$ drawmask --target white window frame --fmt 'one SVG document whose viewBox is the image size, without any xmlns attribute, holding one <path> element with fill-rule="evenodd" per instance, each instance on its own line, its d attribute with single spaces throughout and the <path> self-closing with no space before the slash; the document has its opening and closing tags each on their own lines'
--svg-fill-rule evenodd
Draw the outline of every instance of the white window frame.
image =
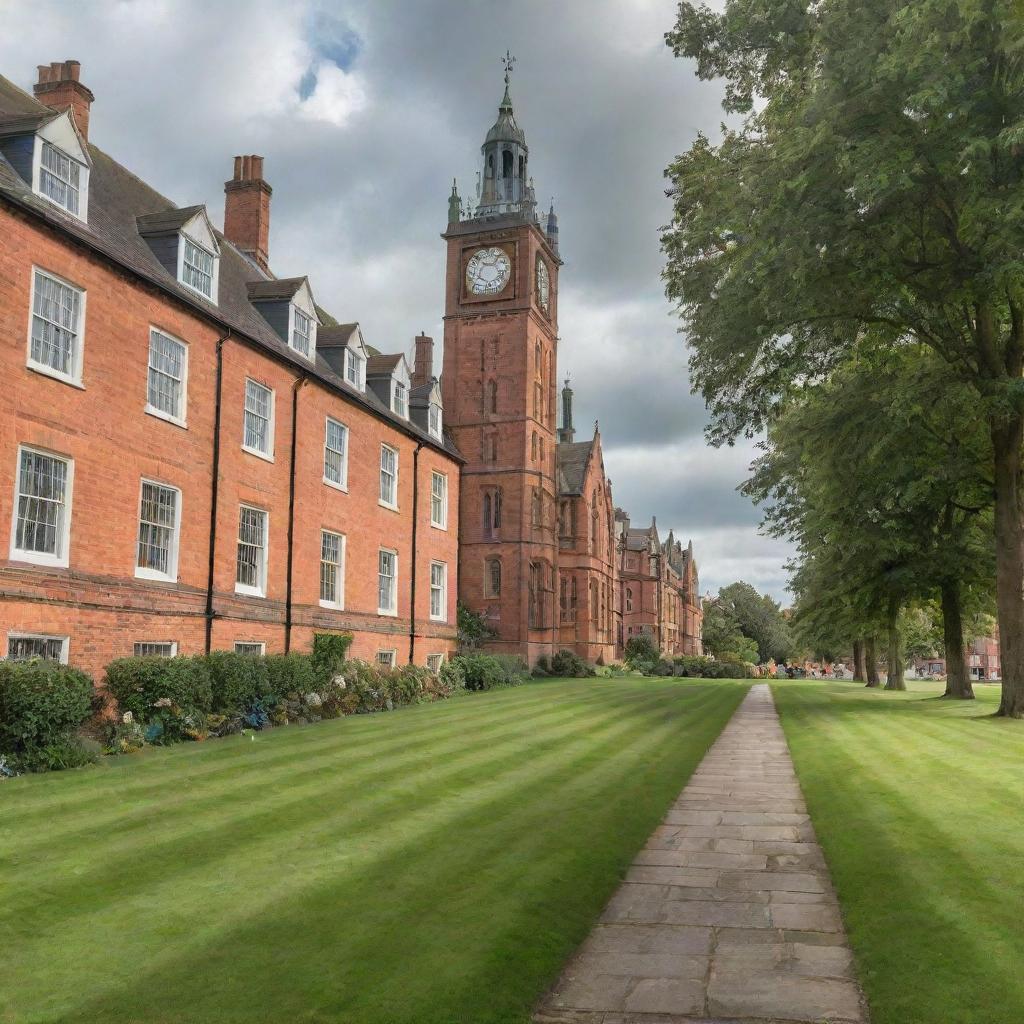
<svg viewBox="0 0 1024 1024">
<path fill-rule="evenodd" d="M 240 641 L 236 640 L 233 644 L 233 649 L 235 653 L 253 656 L 265 656 L 266 650 L 266 643 L 261 641 Z M 246 648 L 258 648 L 258 651 L 249 650 Z"/>
<path fill-rule="evenodd" d="M 447 563 L 431 560 L 430 565 L 429 588 L 429 616 L 432 621 L 443 622 L 447 621 L 448 591 L 448 568 Z M 434 614 L 434 600 L 435 592 L 439 593 L 440 599 L 440 613 Z M 441 581 L 439 585 L 434 584 L 434 570 L 438 567 L 441 571 Z"/>
<path fill-rule="evenodd" d="M 64 568 L 69 566 L 74 470 L 74 459 L 31 444 L 18 444 L 16 451 L 16 463 L 14 471 L 14 493 L 10 547 L 10 560 L 53 567 Z M 61 553 L 57 555 L 17 548 L 17 532 L 19 501 L 21 494 L 21 460 L 23 451 L 33 452 L 48 458 L 58 459 L 66 464 L 64 511 L 58 547 Z"/>
<path fill-rule="evenodd" d="M 161 328 L 151 325 L 149 347 L 147 354 L 146 396 L 145 413 L 187 429 L 187 410 L 189 347 L 184 341 Z M 153 337 L 156 334 L 179 346 L 183 352 L 180 383 L 180 408 L 177 414 L 170 413 L 155 406 L 150 401 L 150 375 L 153 370 L 152 363 Z"/>
<path fill-rule="evenodd" d="M 398 595 L 399 561 L 398 553 L 395 549 L 382 548 L 378 549 L 378 615 L 397 617 L 398 611 Z M 391 606 L 383 606 L 380 602 L 380 581 L 383 574 L 380 570 L 380 558 L 381 554 L 388 554 L 392 556 L 393 574 L 391 578 L 392 582 L 391 593 Z"/>
<path fill-rule="evenodd" d="M 321 529 L 321 556 L 320 560 L 322 573 L 323 555 L 323 540 L 325 534 L 339 538 L 339 560 L 337 564 L 337 594 L 334 600 L 324 599 L 322 588 L 322 575 L 320 579 L 321 589 L 319 603 L 321 607 L 337 610 L 343 610 L 345 606 L 346 554 L 347 538 L 345 534 L 335 530 Z"/>
<path fill-rule="evenodd" d="M 79 388 L 85 389 L 82 383 L 87 294 L 85 289 L 53 272 L 33 264 L 31 268 L 26 365 L 33 371 Z M 71 373 L 65 373 L 33 358 L 32 349 L 37 275 L 41 275 L 77 293 L 79 298 L 78 320 L 76 326 Z"/>
<path fill-rule="evenodd" d="M 399 493 L 399 450 L 391 445 L 382 442 L 379 468 L 380 472 L 378 504 L 391 510 L 397 511 L 399 507 L 398 501 Z M 384 463 L 384 455 L 385 451 L 391 452 L 394 460 L 393 466 L 392 483 L 393 500 L 389 501 L 383 497 L 383 476 L 385 472 Z"/>
<path fill-rule="evenodd" d="M 190 235 L 183 231 L 178 235 L 177 281 L 189 290 L 216 305 L 218 300 L 219 276 L 219 254 L 213 252 Z M 208 294 L 186 281 L 184 272 L 185 264 L 185 254 L 188 243 L 210 257 L 212 261 L 211 278 L 211 293 Z"/>
<path fill-rule="evenodd" d="M 244 503 L 239 503 L 239 510 L 238 525 L 236 529 L 236 579 L 234 589 L 235 593 L 249 596 L 266 597 L 268 573 L 269 553 L 269 530 L 270 514 L 268 510 Z M 240 543 L 241 515 L 243 509 L 259 513 L 264 517 L 264 530 L 259 583 L 255 586 L 238 582 L 238 547 Z"/>
<path fill-rule="evenodd" d="M 428 654 L 426 658 L 426 668 L 434 674 L 438 674 L 446 659 L 445 655 L 442 651 L 441 653 L 436 653 Z"/>
<path fill-rule="evenodd" d="M 344 351 L 343 362 L 343 377 L 346 382 L 361 392 L 365 392 L 366 384 L 366 372 L 367 360 L 365 356 L 354 350 L 351 346 L 347 346 Z M 351 372 L 354 367 L 357 381 L 351 379 Z"/>
<path fill-rule="evenodd" d="M 428 406 L 428 434 L 438 440 L 442 439 L 443 433 L 443 417 L 442 408 L 437 402 L 430 402 Z"/>
<path fill-rule="evenodd" d="M 34 139 L 33 152 L 32 185 L 33 192 L 70 216 L 87 223 L 90 167 L 73 156 L 60 146 L 37 134 Z M 78 211 L 73 211 L 43 190 L 42 177 L 44 169 L 42 164 L 43 150 L 47 144 L 78 167 L 79 175 L 78 190 Z"/>
<path fill-rule="evenodd" d="M 409 402 L 409 388 L 407 384 L 395 376 L 392 381 L 392 396 L 391 407 L 393 412 L 404 418 L 408 418 Z"/>
<path fill-rule="evenodd" d="M 447 530 L 448 522 L 448 479 L 447 475 L 436 470 L 432 470 L 431 483 L 431 499 L 430 506 L 431 526 L 441 530 Z M 440 495 L 441 519 L 435 519 L 434 515 L 435 493 L 435 483 L 439 480 L 441 481 L 442 489 Z"/>
<path fill-rule="evenodd" d="M 70 640 L 66 635 L 47 634 L 10 630 L 7 635 L 7 644 L 5 649 L 4 660 L 8 660 L 10 656 L 10 640 L 32 640 L 59 641 L 61 645 L 61 652 L 57 662 L 61 664 L 68 664 Z"/>
<path fill-rule="evenodd" d="M 133 656 L 138 657 L 163 657 L 172 658 L 177 656 L 178 652 L 178 645 L 177 641 L 135 641 L 133 644 Z M 166 647 L 170 649 L 167 654 L 146 654 L 139 651 L 139 648 L 148 646 L 158 647 Z"/>
<path fill-rule="evenodd" d="M 143 477 L 140 482 L 139 500 L 137 514 L 135 578 L 173 582 L 178 580 L 178 569 L 180 534 L 182 518 L 182 491 L 176 486 L 152 479 Z M 171 542 L 168 560 L 168 570 L 166 574 L 150 568 L 139 566 L 139 536 L 142 526 L 142 505 L 144 489 L 148 485 L 176 492 L 176 515 L 171 537 Z"/>
<path fill-rule="evenodd" d="M 348 460 L 350 431 L 347 425 L 331 416 L 326 416 L 325 421 L 324 448 L 323 463 L 324 461 L 323 483 L 329 486 L 344 492 L 348 492 Z M 328 448 L 328 441 L 331 423 L 342 429 L 344 440 L 344 447 L 341 453 L 341 480 L 337 481 L 330 479 L 327 474 L 327 451 L 337 452 L 337 449 Z"/>
<path fill-rule="evenodd" d="M 241 447 L 246 452 L 271 463 L 275 461 L 274 454 L 276 417 L 276 394 L 274 389 L 253 378 L 246 376 L 243 393 L 242 442 Z M 246 445 L 246 424 L 247 402 L 250 384 L 269 393 L 269 415 L 267 427 L 267 436 L 268 452 Z"/>
<path fill-rule="evenodd" d="M 397 651 L 394 649 L 383 649 L 377 651 L 377 664 L 382 667 L 395 668 L 397 663 Z"/>
<path fill-rule="evenodd" d="M 317 322 L 313 315 L 292 302 L 289 306 L 288 339 L 288 344 L 291 349 L 308 361 L 315 364 L 316 352 Z M 300 315 L 309 321 L 308 347 L 310 351 L 304 352 L 295 342 L 298 319 Z"/>
</svg>

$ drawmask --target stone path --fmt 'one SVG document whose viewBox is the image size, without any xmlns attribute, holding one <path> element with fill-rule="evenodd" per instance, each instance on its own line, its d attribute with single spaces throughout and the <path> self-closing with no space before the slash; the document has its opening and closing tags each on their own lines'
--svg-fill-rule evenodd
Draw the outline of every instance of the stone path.
<svg viewBox="0 0 1024 1024">
<path fill-rule="evenodd" d="M 634 864 L 595 928 L 535 1015 L 535 1021 L 589 1024 L 668 1024 L 674 1022 L 790 1021 L 867 1024 L 867 1017 L 827 867 L 810 822 L 768 685 L 758 683 L 750 691 Z"/>
</svg>

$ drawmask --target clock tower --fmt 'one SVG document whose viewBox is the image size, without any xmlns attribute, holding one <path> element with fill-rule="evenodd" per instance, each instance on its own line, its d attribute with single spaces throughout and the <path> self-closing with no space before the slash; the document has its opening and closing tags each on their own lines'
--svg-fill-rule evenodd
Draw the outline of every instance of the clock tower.
<svg viewBox="0 0 1024 1024">
<path fill-rule="evenodd" d="M 528 146 L 513 111 L 508 84 L 514 58 L 505 55 L 505 94 L 483 144 L 476 204 L 464 206 L 453 183 L 446 231 L 447 263 L 442 384 L 445 420 L 465 461 L 460 485 L 459 599 L 470 608 L 483 614 L 495 636 L 485 646 L 492 652 L 519 655 L 532 666 L 541 655 L 550 656 L 558 650 L 558 565 L 556 455 L 556 386 L 558 275 L 557 223 L 552 206 L 542 227 L 528 170 Z"/>
</svg>

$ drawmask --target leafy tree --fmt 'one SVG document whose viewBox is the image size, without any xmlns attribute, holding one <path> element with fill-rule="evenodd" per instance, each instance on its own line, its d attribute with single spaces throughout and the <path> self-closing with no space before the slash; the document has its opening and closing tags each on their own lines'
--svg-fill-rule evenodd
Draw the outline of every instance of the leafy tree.
<svg viewBox="0 0 1024 1024">
<path fill-rule="evenodd" d="M 801 628 L 866 638 L 885 632 L 889 689 L 903 688 L 904 643 L 900 609 L 938 599 L 941 605 L 949 664 L 949 695 L 972 697 L 966 662 L 962 619 L 992 592 L 991 483 L 983 471 L 990 451 L 987 433 L 974 415 L 972 392 L 949 376 L 941 362 L 920 346 L 908 346 L 841 365 L 825 382 L 803 390 L 775 420 L 746 490 L 756 500 L 769 502 L 765 516 L 771 532 L 797 540 L 799 555 L 793 579 Z"/>
<path fill-rule="evenodd" d="M 460 652 L 474 652 L 484 643 L 495 636 L 494 631 L 489 627 L 483 614 L 478 612 L 459 602 L 457 606 L 457 635 Z"/>
<path fill-rule="evenodd" d="M 901 348 L 911 340 L 931 348 L 951 374 L 968 384 L 990 440 L 1003 690 L 999 714 L 1024 716 L 1024 235 L 1024 26 L 1018 0 L 830 0 L 812 4 L 790 0 L 727 0 L 722 14 L 683 1 L 667 41 L 677 55 L 696 59 L 699 77 L 726 79 L 725 109 L 741 116 L 716 147 L 702 136 L 669 169 L 675 206 L 673 222 L 664 235 L 667 293 L 677 301 L 691 348 L 691 377 L 714 415 L 709 436 L 720 442 L 763 429 L 784 401 L 856 354 Z"/>
<path fill-rule="evenodd" d="M 761 595 L 749 584 L 741 581 L 720 589 L 718 600 L 736 624 L 740 632 L 756 645 L 760 662 L 789 660 L 793 652 L 793 641 L 789 627 L 777 602 L 768 595 Z"/>
</svg>

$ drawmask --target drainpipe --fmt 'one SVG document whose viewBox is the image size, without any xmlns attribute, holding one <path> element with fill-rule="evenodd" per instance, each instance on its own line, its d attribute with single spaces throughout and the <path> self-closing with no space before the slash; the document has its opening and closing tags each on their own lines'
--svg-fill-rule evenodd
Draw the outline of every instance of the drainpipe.
<svg viewBox="0 0 1024 1024">
<path fill-rule="evenodd" d="M 215 411 L 213 435 L 211 496 L 210 529 L 208 577 L 205 607 L 205 652 L 209 654 L 212 647 L 212 629 L 214 616 L 214 592 L 219 476 L 223 367 L 223 347 L 233 334 L 229 328 L 226 334 L 218 340 L 216 350 L 215 393 Z"/>
<path fill-rule="evenodd" d="M 286 596 L 284 651 L 288 655 L 291 645 L 292 615 L 294 511 L 295 499 L 297 432 L 298 393 L 309 379 L 303 374 L 293 383 L 291 419 L 292 428 L 290 449 L 289 494 L 287 545 Z"/>
<path fill-rule="evenodd" d="M 423 441 L 418 441 L 413 453 L 413 479 L 411 553 L 410 594 L 409 664 L 414 664 L 415 640 L 416 636 L 415 617 L 416 586 L 417 578 L 417 536 L 418 514 L 418 457 L 423 445 Z"/>
</svg>

